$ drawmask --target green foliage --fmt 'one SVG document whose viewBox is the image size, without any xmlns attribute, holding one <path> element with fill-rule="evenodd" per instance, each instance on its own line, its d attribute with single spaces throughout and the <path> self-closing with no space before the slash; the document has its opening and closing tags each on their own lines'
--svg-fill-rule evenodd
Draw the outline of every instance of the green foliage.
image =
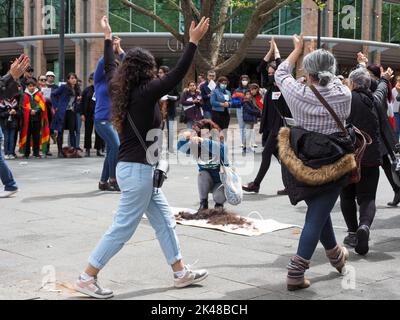
<svg viewBox="0 0 400 320">
<path fill-rule="evenodd" d="M 319 9 L 319 10 L 323 11 L 327 4 L 327 2 L 326 4 L 327 0 L 313 0 L 317 5 Z"/>
</svg>

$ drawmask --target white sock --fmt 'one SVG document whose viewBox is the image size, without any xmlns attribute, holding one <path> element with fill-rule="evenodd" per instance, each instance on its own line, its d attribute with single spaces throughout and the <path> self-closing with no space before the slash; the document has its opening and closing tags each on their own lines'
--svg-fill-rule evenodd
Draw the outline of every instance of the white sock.
<svg viewBox="0 0 400 320">
<path fill-rule="evenodd" d="M 185 275 L 186 271 L 186 269 L 184 269 L 180 271 L 174 272 L 174 274 L 177 278 L 181 278 Z"/>
<path fill-rule="evenodd" d="M 85 272 L 82 272 L 80 276 L 83 281 L 87 281 L 92 279 L 93 277 L 89 275 Z"/>
</svg>

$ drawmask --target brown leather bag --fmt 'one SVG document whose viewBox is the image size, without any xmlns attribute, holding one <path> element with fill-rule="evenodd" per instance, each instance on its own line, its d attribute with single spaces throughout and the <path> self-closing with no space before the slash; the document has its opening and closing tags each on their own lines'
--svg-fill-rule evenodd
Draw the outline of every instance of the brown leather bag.
<svg viewBox="0 0 400 320">
<path fill-rule="evenodd" d="M 366 147 L 372 143 L 371 137 L 365 132 L 361 130 L 354 126 L 351 127 L 354 142 L 354 154 L 357 166 L 351 173 L 349 180 L 350 184 L 358 183 L 361 178 L 361 161 L 363 157 Z M 328 111 L 334 119 L 340 129 L 346 134 L 350 134 L 349 130 L 345 128 L 345 127 L 335 112 L 332 108 L 315 87 L 316 86 L 311 85 L 310 88 L 322 104 Z"/>
</svg>

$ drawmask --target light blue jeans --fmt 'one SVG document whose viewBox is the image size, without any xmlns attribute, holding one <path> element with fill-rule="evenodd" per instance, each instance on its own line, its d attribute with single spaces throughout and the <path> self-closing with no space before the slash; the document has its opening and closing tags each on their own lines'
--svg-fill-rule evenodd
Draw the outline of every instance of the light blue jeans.
<svg viewBox="0 0 400 320">
<path fill-rule="evenodd" d="M 18 189 L 17 185 L 10 170 L 7 165 L 2 155 L 1 148 L 2 141 L 3 137 L 2 131 L 0 126 L 0 178 L 5 187 L 5 191 L 13 191 Z"/>
<path fill-rule="evenodd" d="M 117 182 L 122 192 L 118 209 L 112 225 L 104 235 L 91 255 L 89 259 L 90 265 L 98 269 L 103 268 L 107 263 L 123 246 L 133 235 L 144 213 L 146 213 L 148 219 L 155 231 L 163 252 L 169 265 L 171 265 L 182 259 L 180 248 L 175 228 L 176 222 L 165 197 L 161 190 L 155 190 L 153 187 L 153 176 L 154 170 L 153 166 L 137 163 L 123 162 L 119 162 L 117 166 Z"/>
<path fill-rule="evenodd" d="M 241 107 L 242 108 L 237 108 L 236 111 L 237 118 L 240 130 L 241 142 L 244 145 L 246 145 L 246 130 L 245 123 L 243 119 L 243 108 Z"/>
</svg>

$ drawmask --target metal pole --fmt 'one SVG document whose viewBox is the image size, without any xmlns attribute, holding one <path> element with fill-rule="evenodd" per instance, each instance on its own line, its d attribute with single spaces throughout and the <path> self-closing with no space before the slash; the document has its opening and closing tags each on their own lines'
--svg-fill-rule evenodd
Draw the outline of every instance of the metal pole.
<svg viewBox="0 0 400 320">
<path fill-rule="evenodd" d="M 60 25 L 59 36 L 60 34 L 59 43 L 59 82 L 64 82 L 65 64 L 64 45 L 65 41 L 64 37 L 65 33 L 65 5 L 64 0 L 60 0 Z"/>
<path fill-rule="evenodd" d="M 317 34 L 317 48 L 320 49 L 321 47 L 321 27 L 322 9 L 321 11 L 318 7 L 317 11 L 318 9 L 318 24 L 317 29 L 318 27 Z"/>
</svg>

